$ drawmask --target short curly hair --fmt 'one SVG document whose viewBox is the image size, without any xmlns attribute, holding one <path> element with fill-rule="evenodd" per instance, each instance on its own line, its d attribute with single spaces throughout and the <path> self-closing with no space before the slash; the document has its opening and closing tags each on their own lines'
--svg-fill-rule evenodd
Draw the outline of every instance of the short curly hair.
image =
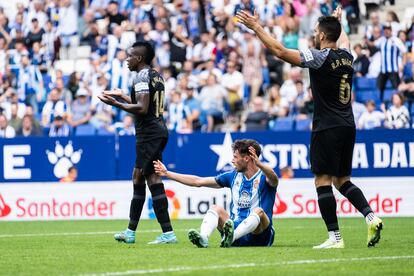
<svg viewBox="0 0 414 276">
<path fill-rule="evenodd" d="M 257 141 L 256 141 L 252 139 L 241 139 L 235 141 L 232 146 L 233 152 L 238 151 L 240 155 L 249 155 L 249 147 L 252 146 L 255 150 L 257 156 L 259 157 L 261 153 L 261 148 Z"/>
</svg>

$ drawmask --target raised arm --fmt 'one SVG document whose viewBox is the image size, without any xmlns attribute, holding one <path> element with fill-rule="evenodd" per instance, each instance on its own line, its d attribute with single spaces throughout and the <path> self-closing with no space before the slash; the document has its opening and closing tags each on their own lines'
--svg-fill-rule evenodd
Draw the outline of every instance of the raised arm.
<svg viewBox="0 0 414 276">
<path fill-rule="evenodd" d="M 301 62 L 301 57 L 299 52 L 300 51 L 286 48 L 278 41 L 263 29 L 259 22 L 260 22 L 258 14 L 255 11 L 253 16 L 241 9 L 236 16 L 238 21 L 250 29 L 254 31 L 257 36 L 271 53 L 283 60 L 294 65 L 299 66 Z"/>
<path fill-rule="evenodd" d="M 266 165 L 261 162 L 256 154 L 254 147 L 250 146 L 249 149 L 250 156 L 253 160 L 258 168 L 264 173 L 270 186 L 275 187 L 277 187 L 278 183 L 278 177 L 274 171 L 270 166 Z"/>
<path fill-rule="evenodd" d="M 344 48 L 350 50 L 350 42 L 348 36 L 344 30 L 344 29 L 341 22 L 341 34 L 337 42 L 338 47 L 340 48 Z M 339 21 L 340 23 L 341 21 L 342 15 L 342 8 L 339 6 L 338 6 L 333 13 L 332 16 L 336 17 Z"/>
<path fill-rule="evenodd" d="M 195 187 L 203 187 L 218 188 L 222 188 L 216 181 L 214 177 L 201 177 L 193 175 L 181 174 L 173 172 L 167 170 L 165 166 L 161 161 L 158 160 L 153 162 L 155 171 L 157 175 L 162 176 L 168 177 L 170 179 L 181 183 L 188 186 Z"/>
</svg>

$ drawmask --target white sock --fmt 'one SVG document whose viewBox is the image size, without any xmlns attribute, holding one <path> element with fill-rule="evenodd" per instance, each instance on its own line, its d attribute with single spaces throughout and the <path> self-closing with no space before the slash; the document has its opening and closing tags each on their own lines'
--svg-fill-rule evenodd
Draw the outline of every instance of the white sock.
<svg viewBox="0 0 414 276">
<path fill-rule="evenodd" d="M 332 242 L 333 241 L 339 242 L 341 239 L 341 235 L 339 230 L 334 230 L 336 231 L 328 231 L 329 238 Z"/>
<path fill-rule="evenodd" d="M 367 215 L 365 218 L 367 224 L 369 224 L 374 220 L 375 216 L 373 212 L 372 212 L 368 214 Z"/>
<path fill-rule="evenodd" d="M 260 223 L 260 218 L 258 214 L 254 212 L 253 212 L 244 220 L 243 220 L 235 230 L 234 233 L 233 241 L 237 240 L 243 236 L 248 234 L 252 232 L 257 228 Z"/>
<path fill-rule="evenodd" d="M 204 217 L 203 221 L 200 228 L 200 235 L 203 239 L 208 240 L 212 232 L 217 228 L 219 216 L 217 212 L 211 209 L 209 209 Z"/>
</svg>

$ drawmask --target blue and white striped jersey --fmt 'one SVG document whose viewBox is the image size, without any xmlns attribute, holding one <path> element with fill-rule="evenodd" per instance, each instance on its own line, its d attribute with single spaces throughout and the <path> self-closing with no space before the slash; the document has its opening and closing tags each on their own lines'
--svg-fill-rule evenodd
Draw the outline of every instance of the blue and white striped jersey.
<svg viewBox="0 0 414 276">
<path fill-rule="evenodd" d="M 265 174 L 260 169 L 255 175 L 249 179 L 246 178 L 243 173 L 234 170 L 218 175 L 215 179 L 218 184 L 223 187 L 227 187 L 231 189 L 230 218 L 235 222 L 235 226 L 248 217 L 253 210 L 258 207 L 262 208 L 269 218 L 272 225 L 272 219 L 273 207 L 275 202 L 276 188 L 271 186 L 267 183 Z"/>
<path fill-rule="evenodd" d="M 406 48 L 400 39 L 396 37 L 384 38 L 386 37 L 380 37 L 375 43 L 376 47 L 380 48 L 381 56 L 381 73 L 395 73 L 399 71 L 399 67 L 402 61 L 402 55 L 407 51 Z"/>
</svg>

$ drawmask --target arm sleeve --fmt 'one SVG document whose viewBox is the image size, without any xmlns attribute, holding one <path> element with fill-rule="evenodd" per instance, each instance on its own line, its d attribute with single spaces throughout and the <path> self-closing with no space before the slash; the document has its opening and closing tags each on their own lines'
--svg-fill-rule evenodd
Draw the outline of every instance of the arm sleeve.
<svg viewBox="0 0 414 276">
<path fill-rule="evenodd" d="M 139 72 L 134 82 L 133 89 L 134 93 L 138 94 L 143 93 L 149 93 L 149 87 L 150 79 L 149 72 L 150 71 L 146 70 L 143 72 Z"/>
<path fill-rule="evenodd" d="M 329 53 L 330 49 L 316 50 L 318 49 L 305 49 L 307 50 L 300 51 L 301 61 L 301 62 L 300 66 L 304 68 L 318 69 L 322 66 L 326 59 Z"/>
<path fill-rule="evenodd" d="M 232 172 L 226 172 L 219 175 L 215 177 L 215 179 L 218 185 L 219 185 L 222 187 L 226 187 L 230 188 L 231 186 L 232 181 L 236 173 L 235 171 L 230 171 Z"/>
</svg>

